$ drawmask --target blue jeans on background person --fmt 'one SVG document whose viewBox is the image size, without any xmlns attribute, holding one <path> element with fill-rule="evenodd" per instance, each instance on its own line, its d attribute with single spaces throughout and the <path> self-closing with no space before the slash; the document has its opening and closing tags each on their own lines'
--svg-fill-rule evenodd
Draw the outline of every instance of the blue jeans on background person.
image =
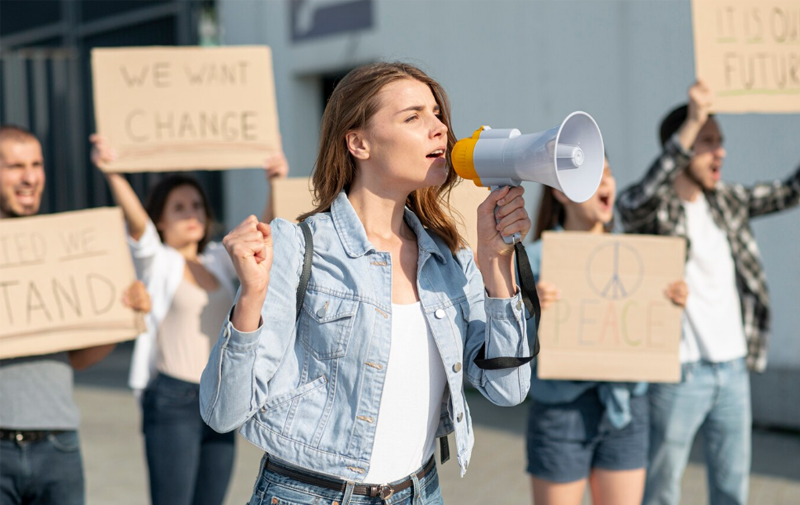
<svg viewBox="0 0 800 505">
<path fill-rule="evenodd" d="M 421 479 L 417 478 L 418 469 L 412 476 L 413 485 L 392 495 L 385 501 L 380 498 L 353 494 L 353 482 L 347 483 L 347 489 L 343 492 L 303 482 L 271 471 L 266 468 L 268 458 L 266 454 L 262 459 L 259 474 L 253 489 L 253 494 L 247 505 L 293 505 L 297 504 L 376 505 L 445 505 L 440 490 L 438 475 L 435 467 Z M 338 484 L 344 482 L 331 477 L 331 482 Z M 291 467 L 293 470 L 305 473 L 301 468 Z M 311 473 L 316 478 L 322 477 L 317 474 Z M 396 484 L 401 481 L 388 484 Z"/>
<path fill-rule="evenodd" d="M 751 432 L 752 418 L 749 375 L 744 358 L 717 364 L 703 361 L 682 365 L 682 381 L 677 384 L 651 384 L 649 392 L 651 428 L 650 433 L 650 453 L 645 492 L 644 505 L 677 505 L 680 501 L 681 482 L 695 436 L 699 430 L 702 434 L 707 473 L 710 505 L 745 505 L 747 501 L 751 455 Z"/>
<path fill-rule="evenodd" d="M 160 373 L 145 390 L 143 398 L 143 428 L 150 483 L 151 501 L 153 505 L 222 505 L 233 469 L 235 433 L 217 434 L 203 422 L 199 410 L 199 385 L 177 379 Z"/>
<path fill-rule="evenodd" d="M 0 502 L 4 505 L 83 505 L 85 501 L 85 490 L 80 443 L 77 431 L 67 431 L 55 434 L 50 434 L 46 439 L 28 442 L 0 441 Z"/>
</svg>

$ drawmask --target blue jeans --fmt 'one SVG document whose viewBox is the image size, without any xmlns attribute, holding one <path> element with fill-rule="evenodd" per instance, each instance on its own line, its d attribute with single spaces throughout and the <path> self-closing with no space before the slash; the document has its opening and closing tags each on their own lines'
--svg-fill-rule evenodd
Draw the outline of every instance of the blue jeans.
<svg viewBox="0 0 800 505">
<path fill-rule="evenodd" d="M 29 442 L 0 441 L 0 502 L 4 505 L 84 505 L 85 495 L 83 469 L 78 432 L 68 431 L 63 433 L 52 434 L 45 440 Z"/>
<path fill-rule="evenodd" d="M 752 418 L 749 377 L 744 359 L 718 363 L 701 362 L 684 364 L 682 368 L 682 381 L 677 384 L 651 384 L 649 392 L 651 417 L 650 451 L 644 505 L 677 505 L 680 500 L 680 486 L 695 435 L 699 430 L 703 436 L 707 473 L 710 505 L 743 505 L 747 503 L 749 473 L 751 460 L 751 428 Z"/>
<path fill-rule="evenodd" d="M 210 429 L 202 420 L 199 409 L 199 385 L 159 374 L 143 393 L 143 428 L 150 483 L 151 501 L 153 505 L 222 505 L 234 464 L 234 432 L 219 434 Z"/>
<path fill-rule="evenodd" d="M 444 505 L 440 490 L 438 476 L 435 468 L 421 480 L 416 477 L 417 470 L 412 476 L 413 486 L 392 495 L 385 501 L 378 497 L 372 498 L 366 496 L 353 494 L 354 483 L 349 482 L 344 492 L 335 491 L 327 488 L 304 483 L 294 479 L 266 470 L 267 454 L 261 460 L 261 469 L 248 505 L 385 505 Z M 344 482 L 331 477 L 332 482 L 339 483 Z"/>
</svg>

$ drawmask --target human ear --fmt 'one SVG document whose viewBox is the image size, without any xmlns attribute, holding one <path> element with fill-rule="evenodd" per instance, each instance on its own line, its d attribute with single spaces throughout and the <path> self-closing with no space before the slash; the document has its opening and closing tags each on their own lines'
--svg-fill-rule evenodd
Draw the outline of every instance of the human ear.
<svg viewBox="0 0 800 505">
<path fill-rule="evenodd" d="M 355 159 L 366 160 L 370 158 L 370 144 L 361 130 L 352 130 L 346 134 L 345 140 L 350 153 Z"/>
</svg>

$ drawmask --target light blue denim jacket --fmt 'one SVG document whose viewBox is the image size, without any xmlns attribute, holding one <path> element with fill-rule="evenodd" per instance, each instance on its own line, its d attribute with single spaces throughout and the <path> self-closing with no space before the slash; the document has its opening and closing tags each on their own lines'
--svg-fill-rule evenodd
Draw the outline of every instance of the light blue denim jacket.
<svg viewBox="0 0 800 505">
<path fill-rule="evenodd" d="M 274 257 L 267 296 L 261 312 L 263 323 L 255 332 L 239 332 L 227 321 L 201 378 L 200 405 L 203 420 L 220 433 L 238 428 L 244 437 L 273 456 L 297 466 L 350 481 L 362 482 L 369 469 L 391 341 L 392 256 L 375 250 L 345 193 L 340 193 L 329 211 L 308 218 L 315 243 L 312 272 L 299 321 L 295 323 L 296 299 L 305 243 L 300 227 L 280 219 L 273 221 Z M 416 234 L 418 245 L 417 285 L 421 304 L 443 362 L 447 380 L 437 437 L 455 432 L 456 454 L 463 475 L 468 465 L 474 440 L 470 416 L 463 389 L 464 375 L 485 396 L 496 405 L 511 406 L 522 403 L 530 387 L 530 366 L 495 371 L 479 369 L 473 361 L 484 342 L 486 358 L 529 355 L 524 310 L 519 293 L 510 299 L 489 298 L 470 250 L 463 249 L 454 257 L 442 239 L 427 232 L 413 213 L 406 208 L 405 221 Z"/>
</svg>

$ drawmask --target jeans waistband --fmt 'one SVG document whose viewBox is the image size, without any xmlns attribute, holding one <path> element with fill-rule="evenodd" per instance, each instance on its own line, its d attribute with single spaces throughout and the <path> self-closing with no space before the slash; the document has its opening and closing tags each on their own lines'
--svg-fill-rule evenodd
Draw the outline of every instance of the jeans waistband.
<svg viewBox="0 0 800 505">
<path fill-rule="evenodd" d="M 265 465 L 267 470 L 276 474 L 310 485 L 320 487 L 339 492 L 346 492 L 347 482 L 335 478 L 266 458 Z M 397 493 L 413 486 L 414 476 L 420 481 L 432 474 L 435 469 L 435 459 L 433 455 L 419 470 L 405 478 L 388 484 L 356 484 L 353 488 L 353 494 L 375 498 L 379 497 L 384 500 Z"/>
<path fill-rule="evenodd" d="M 21 443 L 22 442 L 31 442 L 45 440 L 51 435 L 56 435 L 67 432 L 64 430 L 9 430 L 0 428 L 0 440 L 12 441 Z"/>
</svg>

